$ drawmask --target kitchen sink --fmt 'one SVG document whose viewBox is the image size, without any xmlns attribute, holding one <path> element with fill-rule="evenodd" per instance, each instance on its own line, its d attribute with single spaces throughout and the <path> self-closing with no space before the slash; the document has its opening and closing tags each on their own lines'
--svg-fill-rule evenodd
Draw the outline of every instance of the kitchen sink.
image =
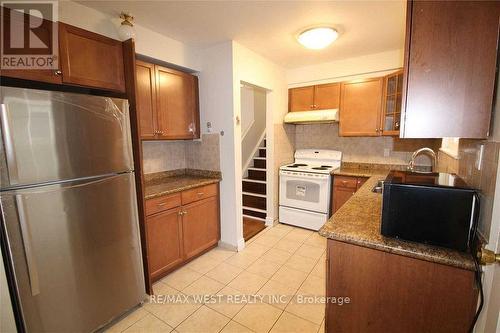
<svg viewBox="0 0 500 333">
<path fill-rule="evenodd" d="M 372 188 L 372 192 L 377 193 L 381 193 L 383 192 L 383 188 L 384 180 L 379 180 L 376 185 Z"/>
</svg>

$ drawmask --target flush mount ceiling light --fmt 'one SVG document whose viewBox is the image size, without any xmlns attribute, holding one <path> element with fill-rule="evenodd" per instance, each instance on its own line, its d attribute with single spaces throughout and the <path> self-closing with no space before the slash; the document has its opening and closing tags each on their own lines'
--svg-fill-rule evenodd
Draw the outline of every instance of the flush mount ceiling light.
<svg viewBox="0 0 500 333">
<path fill-rule="evenodd" d="M 130 13 L 122 12 L 119 17 L 123 20 L 119 28 L 119 35 L 122 40 L 127 40 L 131 38 L 135 38 L 135 31 L 133 26 L 133 22 L 134 18 Z"/>
<path fill-rule="evenodd" d="M 316 50 L 325 48 L 332 43 L 338 38 L 338 31 L 330 27 L 316 27 L 314 28 L 308 29 L 300 33 L 297 37 L 298 42 L 308 49 L 316 49 Z"/>
</svg>

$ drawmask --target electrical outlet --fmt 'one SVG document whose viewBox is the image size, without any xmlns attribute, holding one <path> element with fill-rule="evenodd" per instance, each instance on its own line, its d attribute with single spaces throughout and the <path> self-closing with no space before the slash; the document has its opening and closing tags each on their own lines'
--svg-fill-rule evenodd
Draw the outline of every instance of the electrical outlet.
<svg viewBox="0 0 500 333">
<path fill-rule="evenodd" d="M 480 145 L 478 150 L 476 153 L 476 159 L 475 166 L 477 170 L 481 170 L 483 160 L 484 150 L 484 144 Z"/>
</svg>

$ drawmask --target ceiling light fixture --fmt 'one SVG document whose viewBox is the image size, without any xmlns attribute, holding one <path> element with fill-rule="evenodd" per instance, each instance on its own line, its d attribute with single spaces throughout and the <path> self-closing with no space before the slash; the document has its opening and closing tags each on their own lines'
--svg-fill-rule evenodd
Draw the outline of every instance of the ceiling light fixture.
<svg viewBox="0 0 500 333">
<path fill-rule="evenodd" d="M 325 48 L 335 41 L 338 37 L 338 31 L 330 27 L 316 27 L 314 28 L 308 29 L 301 32 L 297 37 L 298 42 L 308 49 L 313 49 L 317 50 Z"/>
<path fill-rule="evenodd" d="M 125 41 L 131 38 L 135 38 L 135 31 L 133 26 L 133 22 L 134 18 L 130 13 L 122 12 L 121 11 L 120 18 L 124 21 L 122 21 L 118 31 L 119 33 L 120 38 Z"/>
</svg>

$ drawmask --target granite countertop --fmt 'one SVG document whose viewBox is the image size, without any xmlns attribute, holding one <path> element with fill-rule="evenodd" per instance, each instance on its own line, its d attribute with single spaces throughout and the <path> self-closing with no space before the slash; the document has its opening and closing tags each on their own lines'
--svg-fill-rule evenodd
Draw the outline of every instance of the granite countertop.
<svg viewBox="0 0 500 333">
<path fill-rule="evenodd" d="M 222 178 L 220 172 L 216 171 L 212 171 L 188 169 L 180 169 L 178 170 L 168 171 L 144 175 L 145 187 L 144 191 L 146 200 L 198 187 L 215 183 L 220 182 Z"/>
<path fill-rule="evenodd" d="M 384 237 L 380 233 L 382 195 L 371 191 L 377 182 L 387 176 L 389 170 L 377 169 L 358 169 L 350 167 L 343 167 L 332 173 L 340 175 L 370 177 L 365 183 L 325 224 L 319 231 L 320 235 L 335 240 L 396 254 L 469 270 L 474 270 L 474 263 L 470 255 L 456 251 L 438 247 Z"/>
</svg>

